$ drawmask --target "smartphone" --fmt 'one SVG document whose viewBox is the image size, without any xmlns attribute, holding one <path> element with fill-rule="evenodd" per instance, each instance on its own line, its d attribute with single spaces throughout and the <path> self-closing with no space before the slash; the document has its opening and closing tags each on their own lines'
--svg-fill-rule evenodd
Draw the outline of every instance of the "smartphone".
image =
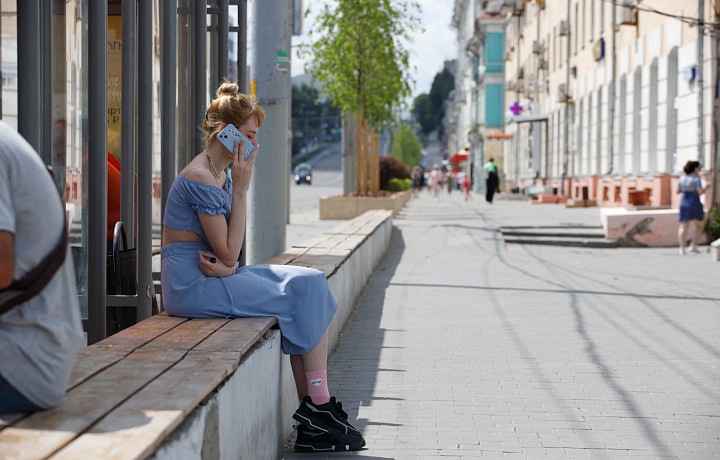
<svg viewBox="0 0 720 460">
<path fill-rule="evenodd" d="M 217 136 L 218 140 L 228 149 L 232 156 L 234 149 L 234 144 L 237 140 L 238 144 L 242 145 L 242 141 L 245 141 L 244 148 L 244 160 L 247 161 L 255 150 L 255 148 L 245 136 L 232 124 L 228 124 Z"/>
</svg>

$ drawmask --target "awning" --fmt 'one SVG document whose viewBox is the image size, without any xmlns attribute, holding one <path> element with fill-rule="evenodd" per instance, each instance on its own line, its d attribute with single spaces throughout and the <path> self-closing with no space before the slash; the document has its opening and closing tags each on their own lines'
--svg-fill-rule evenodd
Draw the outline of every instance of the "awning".
<svg viewBox="0 0 720 460">
<path fill-rule="evenodd" d="M 503 140 L 512 139 L 514 135 L 510 134 L 501 133 L 499 134 L 488 134 L 484 137 L 489 140 Z"/>
<path fill-rule="evenodd" d="M 457 153 L 450 157 L 450 162 L 457 165 L 458 164 L 463 161 L 467 161 L 468 157 L 469 156 L 465 153 Z"/>
<path fill-rule="evenodd" d="M 547 122 L 550 117 L 546 114 L 533 114 L 535 115 L 530 115 L 515 117 L 512 118 L 512 121 L 516 123 L 537 122 Z"/>
</svg>

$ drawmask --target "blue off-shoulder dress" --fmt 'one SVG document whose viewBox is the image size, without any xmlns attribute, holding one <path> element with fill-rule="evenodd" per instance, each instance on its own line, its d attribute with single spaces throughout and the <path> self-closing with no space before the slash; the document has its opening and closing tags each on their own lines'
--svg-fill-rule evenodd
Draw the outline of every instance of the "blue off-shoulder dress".
<svg viewBox="0 0 720 460">
<path fill-rule="evenodd" d="M 312 350 L 319 342 L 337 310 L 337 302 L 330 289 L 324 273 L 310 268 L 284 265 L 256 265 L 241 267 L 231 276 L 220 278 L 206 276 L 200 271 L 198 250 L 214 253 L 200 223 L 198 212 L 213 215 L 225 214 L 227 222 L 230 216 L 232 193 L 232 180 L 228 177 L 223 188 L 193 182 L 180 173 L 171 187 L 165 209 L 164 225 L 172 229 L 193 231 L 203 238 L 204 242 L 186 242 L 174 243 L 163 246 L 161 271 L 163 304 L 169 315 L 195 318 L 276 317 L 281 331 L 283 352 L 287 354 L 305 354 Z"/>
</svg>

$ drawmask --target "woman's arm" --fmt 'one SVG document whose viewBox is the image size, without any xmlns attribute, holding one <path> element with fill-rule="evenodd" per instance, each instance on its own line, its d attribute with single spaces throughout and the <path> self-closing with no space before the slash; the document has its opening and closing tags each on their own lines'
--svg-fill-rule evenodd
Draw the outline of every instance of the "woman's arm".
<svg viewBox="0 0 720 460">
<path fill-rule="evenodd" d="M 255 157 L 260 148 L 256 148 L 254 153 L 247 161 L 243 160 L 243 155 L 239 153 L 245 150 L 236 143 L 234 148 L 232 173 L 233 189 L 232 203 L 229 222 L 227 223 L 224 215 L 213 216 L 208 214 L 199 213 L 200 221 L 207 238 L 218 258 L 228 267 L 232 267 L 238 259 L 242 245 L 245 229 L 245 220 L 247 204 L 247 193 L 249 186 Z"/>
</svg>

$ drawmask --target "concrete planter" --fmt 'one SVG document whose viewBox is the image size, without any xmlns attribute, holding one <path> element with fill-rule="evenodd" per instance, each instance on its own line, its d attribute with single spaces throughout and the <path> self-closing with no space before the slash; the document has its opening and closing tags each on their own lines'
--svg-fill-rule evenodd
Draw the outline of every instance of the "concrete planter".
<svg viewBox="0 0 720 460">
<path fill-rule="evenodd" d="M 678 245 L 677 233 L 679 225 L 677 209 L 630 211 L 624 208 L 600 208 L 601 218 L 606 238 L 614 240 L 619 246 L 630 247 L 672 247 Z M 701 245 L 709 243 L 707 236 L 701 229 L 696 242 Z"/>
<path fill-rule="evenodd" d="M 345 220 L 354 218 L 362 214 L 367 211 L 381 209 L 393 211 L 395 217 L 410 198 L 410 191 L 397 192 L 389 196 L 381 197 L 351 196 L 342 196 L 322 197 L 319 201 L 319 220 Z"/>
</svg>

